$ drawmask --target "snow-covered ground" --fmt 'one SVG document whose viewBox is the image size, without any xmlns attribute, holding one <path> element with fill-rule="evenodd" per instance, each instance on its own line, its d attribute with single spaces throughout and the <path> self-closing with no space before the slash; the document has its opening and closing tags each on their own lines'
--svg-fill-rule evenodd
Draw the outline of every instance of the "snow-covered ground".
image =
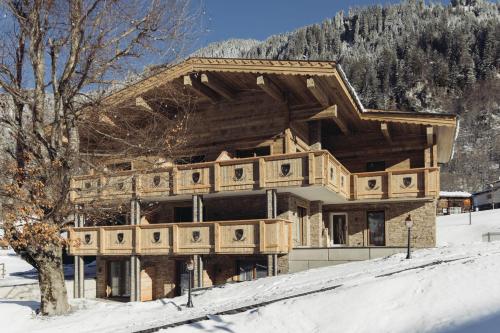
<svg viewBox="0 0 500 333">
<path fill-rule="evenodd" d="M 36 272 L 33 267 L 20 258 L 11 250 L 0 250 L 0 265 L 2 262 L 5 266 L 6 273 L 4 279 L 0 279 L 0 286 L 8 285 L 21 284 L 29 284 L 38 282 Z"/>
<path fill-rule="evenodd" d="M 194 299 L 195 308 L 189 309 L 185 308 L 186 296 L 143 303 L 119 303 L 96 300 L 73 300 L 74 311 L 69 315 L 56 318 L 40 318 L 33 315 L 33 309 L 39 305 L 35 302 L 25 301 L 0 300 L 0 332 L 129 332 L 215 313 L 234 308 L 336 285 L 343 285 L 333 290 L 278 302 L 235 315 L 214 316 L 209 320 L 174 328 L 173 332 L 315 332 L 498 332 L 500 325 L 500 242 L 481 243 L 482 233 L 500 230 L 500 210 L 472 213 L 472 226 L 468 225 L 468 214 L 438 218 L 437 229 L 439 248 L 414 251 L 413 259 L 405 260 L 403 254 L 364 262 L 357 262 L 230 285 L 201 292 Z"/>
</svg>

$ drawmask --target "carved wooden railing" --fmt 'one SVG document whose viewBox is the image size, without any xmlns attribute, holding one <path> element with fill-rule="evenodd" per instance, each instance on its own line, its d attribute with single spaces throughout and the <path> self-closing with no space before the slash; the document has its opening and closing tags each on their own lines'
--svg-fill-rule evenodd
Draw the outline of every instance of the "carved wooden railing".
<svg viewBox="0 0 500 333">
<path fill-rule="evenodd" d="M 136 196 L 144 198 L 155 198 L 173 195 L 188 195 L 220 192 L 252 190 L 256 189 L 319 185 L 324 186 L 346 198 L 350 197 L 350 172 L 327 151 L 315 151 L 286 154 L 208 162 L 175 166 L 171 168 L 163 169 L 116 172 L 112 175 L 90 175 L 74 177 L 71 186 L 71 200 L 76 203 L 81 203 L 99 200 L 118 200 Z"/>
<path fill-rule="evenodd" d="M 430 168 L 418 168 L 402 170 L 390 170 L 386 171 L 358 173 L 352 174 L 352 200 L 369 199 L 413 198 L 422 197 L 439 197 L 439 168 L 432 167 Z"/>
<path fill-rule="evenodd" d="M 69 233 L 70 244 L 69 253 L 73 255 L 186 255 L 217 253 L 222 254 L 279 254 L 288 253 L 292 247 L 292 227 L 291 222 L 280 219 L 269 219 L 267 220 L 245 220 L 233 221 L 174 223 L 156 224 L 70 228 Z"/>
</svg>

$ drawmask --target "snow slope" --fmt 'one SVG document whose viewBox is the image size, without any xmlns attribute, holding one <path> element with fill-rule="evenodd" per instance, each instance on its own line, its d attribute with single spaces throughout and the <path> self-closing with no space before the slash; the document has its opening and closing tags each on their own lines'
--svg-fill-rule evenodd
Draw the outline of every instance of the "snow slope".
<svg viewBox="0 0 500 333">
<path fill-rule="evenodd" d="M 473 213 L 473 226 L 468 226 L 468 219 L 461 215 L 439 218 L 437 231 L 440 244 L 449 244 L 433 249 L 415 251 L 413 260 L 405 260 L 403 254 L 365 262 L 358 262 L 268 278 L 216 288 L 198 293 L 194 299 L 195 308 L 185 309 L 186 297 L 180 297 L 144 303 L 118 303 L 99 300 L 72 300 L 75 309 L 72 314 L 56 318 L 39 318 L 31 314 L 38 303 L 23 301 L 0 301 L 0 332 L 130 332 L 206 315 L 234 308 L 336 285 L 343 285 L 334 290 L 279 302 L 239 314 L 213 317 L 209 320 L 175 328 L 167 331 L 180 332 L 220 331 L 225 332 L 449 332 L 497 332 L 500 324 L 500 242 L 490 243 L 474 242 L 479 240 L 482 232 L 493 231 L 500 222 L 500 211 Z M 453 232 L 458 241 L 447 235 Z"/>
</svg>

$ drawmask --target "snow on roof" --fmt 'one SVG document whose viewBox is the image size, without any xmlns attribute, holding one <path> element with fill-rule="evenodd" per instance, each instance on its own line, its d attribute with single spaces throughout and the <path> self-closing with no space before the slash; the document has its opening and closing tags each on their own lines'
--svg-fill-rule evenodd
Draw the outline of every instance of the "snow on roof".
<svg viewBox="0 0 500 333">
<path fill-rule="evenodd" d="M 449 197 L 464 198 L 468 198 L 472 196 L 470 193 L 462 191 L 440 191 L 440 197 Z"/>
<path fill-rule="evenodd" d="M 339 71 L 341 77 L 353 97 L 357 105 L 360 109 L 360 112 L 365 112 L 365 109 L 356 91 L 347 78 L 347 77 L 340 64 L 336 64 L 336 66 Z"/>
</svg>

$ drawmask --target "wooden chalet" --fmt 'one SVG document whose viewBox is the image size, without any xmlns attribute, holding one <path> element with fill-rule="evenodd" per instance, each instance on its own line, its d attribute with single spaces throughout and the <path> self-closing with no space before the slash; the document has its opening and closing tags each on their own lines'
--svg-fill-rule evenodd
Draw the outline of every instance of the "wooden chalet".
<svg viewBox="0 0 500 333">
<path fill-rule="evenodd" d="M 410 215 L 414 222 L 412 243 L 416 247 L 435 247 L 436 200 L 439 195 L 439 164 L 448 162 L 452 154 L 457 121 L 454 115 L 364 109 L 339 66 L 328 61 L 281 61 L 242 59 L 192 58 L 159 71 L 149 77 L 106 98 L 106 107 L 115 107 L 138 114 L 156 106 L 151 100 L 167 86 L 189 91 L 196 100 L 194 120 L 189 130 L 193 137 L 186 154 L 193 163 L 147 164 L 135 159 L 125 160 L 126 170 L 109 173 L 92 172 L 73 178 L 71 200 L 75 205 L 128 203 L 130 210 L 121 225 L 89 225 L 80 213 L 69 233 L 74 245 L 70 247 L 70 254 L 75 256 L 75 296 L 83 297 L 83 256 L 97 256 L 97 297 L 124 297 L 133 301 L 148 300 L 182 294 L 188 282 L 185 260 L 194 259 L 194 286 L 202 287 L 290 272 L 331 263 L 365 258 L 360 253 L 391 253 L 406 245 L 407 230 L 404 221 Z M 152 202 L 160 207 L 152 214 L 140 214 Z M 326 253 L 326 257 L 318 259 L 318 253 Z"/>
</svg>

